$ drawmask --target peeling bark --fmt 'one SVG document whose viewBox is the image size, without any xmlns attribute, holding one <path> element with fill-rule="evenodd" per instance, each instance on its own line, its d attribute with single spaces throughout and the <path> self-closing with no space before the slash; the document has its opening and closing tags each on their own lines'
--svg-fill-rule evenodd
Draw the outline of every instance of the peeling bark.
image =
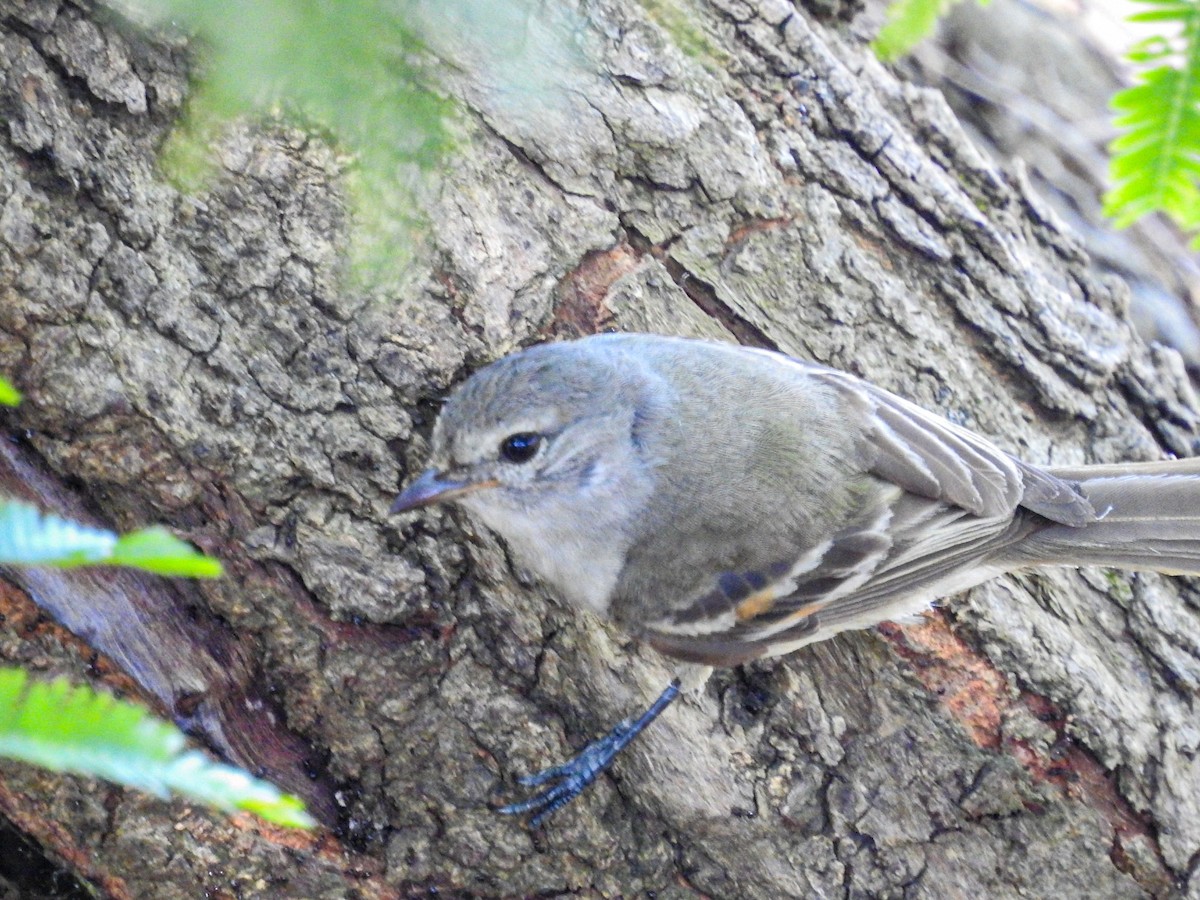
<svg viewBox="0 0 1200 900">
<path fill-rule="evenodd" d="M 493 814 L 488 803 L 657 694 L 671 669 L 650 651 L 564 608 L 509 566 L 501 544 L 450 511 L 390 519 L 385 511 L 401 480 L 422 463 L 438 397 L 479 364 L 535 340 L 611 327 L 730 337 L 847 368 L 982 432 L 1029 460 L 1061 464 L 1194 453 L 1197 406 L 1177 355 L 1141 344 L 1125 318 L 1127 288 L 1101 272 L 1023 177 L 976 150 L 939 94 L 900 82 L 869 56 L 852 24 L 823 25 L 784 0 L 695 0 L 684 36 L 657 25 L 629 0 L 588 3 L 589 43 L 603 74 L 573 82 L 562 107 L 513 114 L 464 62 L 450 87 L 464 103 L 458 154 L 426 210 L 433 226 L 395 295 L 349 293 L 338 280 L 345 225 L 334 154 L 294 130 L 239 128 L 222 143 L 218 176 L 201 197 L 181 197 L 157 172 L 155 155 L 187 92 L 184 48 L 131 31 L 77 3 L 0 1 L 0 366 L 26 393 L 0 461 L 4 487 L 81 518 L 123 528 L 159 520 L 228 562 L 229 578 L 186 585 L 129 577 L 11 575 L 0 596 L 0 659 L 133 693 L 186 723 L 220 756 L 268 773 L 310 798 L 329 829 L 306 837 L 8 763 L 0 767 L 0 815 L 101 896 L 403 896 L 436 887 L 442 894 L 887 897 L 1196 896 L 1200 838 L 1200 596 L 1188 581 L 1086 570 L 1011 577 L 977 589 L 922 626 L 843 636 L 785 659 L 718 674 L 698 700 L 677 704 L 586 794 L 537 835 Z"/>
</svg>

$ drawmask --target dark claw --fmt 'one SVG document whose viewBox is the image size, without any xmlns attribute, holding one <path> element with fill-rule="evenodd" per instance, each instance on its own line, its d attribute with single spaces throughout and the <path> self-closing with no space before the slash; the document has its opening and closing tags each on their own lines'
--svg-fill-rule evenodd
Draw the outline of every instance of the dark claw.
<svg viewBox="0 0 1200 900">
<path fill-rule="evenodd" d="M 570 802 L 587 788 L 604 771 L 611 766 L 617 755 L 639 734 L 678 696 L 680 683 L 676 678 L 638 719 L 628 718 L 619 723 L 609 734 L 590 743 L 574 757 L 565 763 L 549 767 L 535 774 L 517 779 L 523 786 L 534 787 L 554 781 L 552 786 L 528 799 L 503 806 L 496 810 L 502 814 L 515 815 L 531 812 L 535 813 L 528 822 L 532 828 L 537 828 L 553 813 Z"/>
</svg>

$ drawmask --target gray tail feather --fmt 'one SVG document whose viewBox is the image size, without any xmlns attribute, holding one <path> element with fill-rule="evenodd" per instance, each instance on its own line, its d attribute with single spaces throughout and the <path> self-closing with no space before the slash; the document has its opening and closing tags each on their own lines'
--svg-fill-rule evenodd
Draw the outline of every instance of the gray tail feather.
<svg viewBox="0 0 1200 900">
<path fill-rule="evenodd" d="M 1097 565 L 1180 574 L 1200 574 L 1200 458 L 1159 462 L 1048 469 L 1052 475 L 1077 483 L 1096 511 L 1098 520 L 1079 527 L 1053 525 L 1034 533 L 1021 542 L 1018 552 L 1027 565 Z"/>
</svg>

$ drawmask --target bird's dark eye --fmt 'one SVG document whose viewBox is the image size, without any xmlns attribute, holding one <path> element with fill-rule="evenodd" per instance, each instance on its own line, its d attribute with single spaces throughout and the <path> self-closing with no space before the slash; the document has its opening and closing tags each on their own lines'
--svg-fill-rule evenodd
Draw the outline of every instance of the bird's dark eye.
<svg viewBox="0 0 1200 900">
<path fill-rule="evenodd" d="M 507 437 L 500 443 L 500 454 L 504 459 L 517 464 L 528 462 L 536 455 L 542 439 L 541 435 L 534 433 L 517 433 Z"/>
</svg>

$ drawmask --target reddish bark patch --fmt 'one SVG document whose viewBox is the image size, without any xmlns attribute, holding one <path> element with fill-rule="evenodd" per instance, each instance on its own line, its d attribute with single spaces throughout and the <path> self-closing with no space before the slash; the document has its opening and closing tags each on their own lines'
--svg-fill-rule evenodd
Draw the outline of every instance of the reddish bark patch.
<svg viewBox="0 0 1200 900">
<path fill-rule="evenodd" d="M 558 288 L 558 299 L 551 322 L 543 331 L 543 335 L 561 338 L 575 338 L 598 333 L 611 323 L 612 315 L 605 302 L 611 286 L 622 277 L 635 269 L 639 262 L 640 254 L 628 244 L 620 244 L 610 249 L 588 253 L 576 268 L 563 279 Z"/>
<path fill-rule="evenodd" d="M 926 624 L 902 628 L 892 623 L 884 623 L 878 628 L 901 656 L 912 665 L 919 679 L 966 728 L 973 742 L 986 749 L 998 749 L 1001 743 L 1001 717 L 1006 701 L 1006 680 L 987 660 L 980 657 L 939 618 L 932 617 Z"/>
<path fill-rule="evenodd" d="M 1107 820 L 1113 831 L 1112 860 L 1119 869 L 1135 877 L 1143 887 L 1157 895 L 1157 890 L 1172 880 L 1161 858 L 1151 823 L 1127 803 L 1117 788 L 1114 776 L 1085 748 L 1076 743 L 1067 732 L 1067 717 L 1051 700 L 1025 690 L 1013 697 L 1003 674 L 952 631 L 943 614 L 936 610 L 919 626 L 904 627 L 884 622 L 878 629 L 931 693 L 935 694 L 950 714 L 963 724 L 972 741 L 982 748 L 1007 752 L 1036 780 L 1057 786 L 1063 794 L 1091 806 Z M 1048 750 L 1004 735 L 1002 725 L 1005 714 L 1022 707 L 1056 732 L 1058 738 Z M 1135 865 L 1124 847 L 1132 838 L 1143 838 L 1159 858 L 1159 868 L 1149 871 Z"/>
</svg>

